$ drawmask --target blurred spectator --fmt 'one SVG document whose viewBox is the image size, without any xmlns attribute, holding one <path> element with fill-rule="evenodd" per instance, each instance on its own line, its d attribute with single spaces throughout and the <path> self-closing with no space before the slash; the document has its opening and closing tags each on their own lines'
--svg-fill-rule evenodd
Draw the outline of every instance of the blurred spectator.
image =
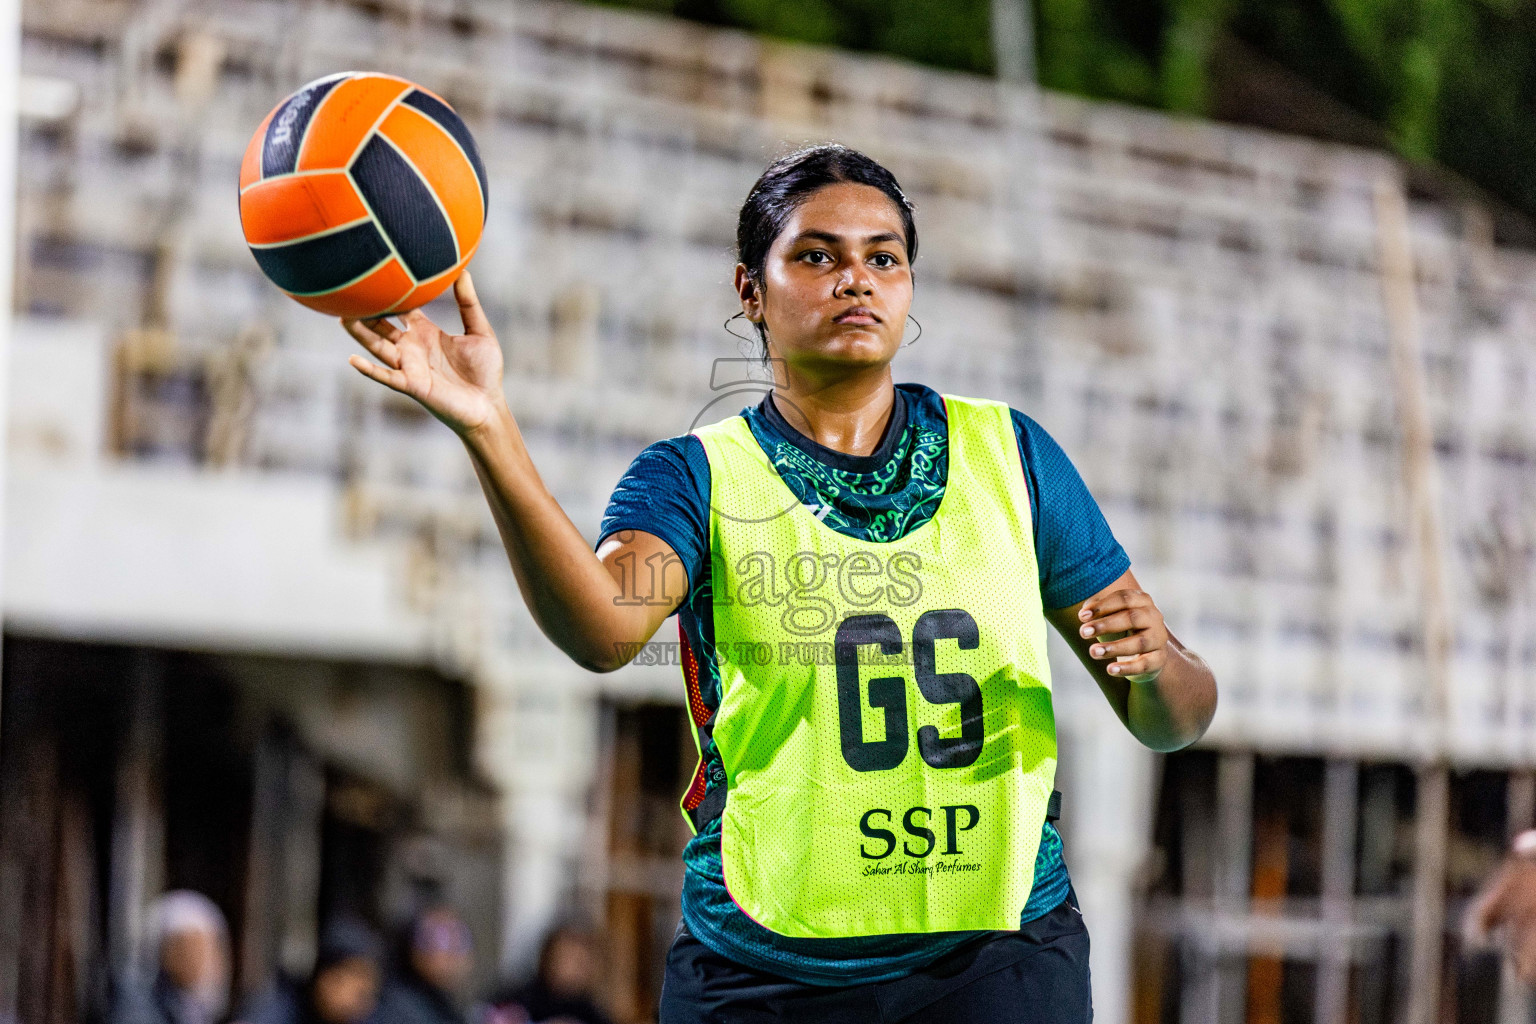
<svg viewBox="0 0 1536 1024">
<path fill-rule="evenodd" d="M 552 931 L 541 946 L 536 977 L 526 985 L 494 1000 L 491 1020 L 497 1024 L 611 1024 L 611 1020 L 595 1003 L 599 960 L 597 939 L 591 932 L 572 926 L 561 926 Z"/>
<path fill-rule="evenodd" d="M 114 1001 L 109 1017 L 111 1024 L 215 1024 L 222 1019 L 228 1000 L 230 958 L 227 926 L 222 913 L 207 896 L 188 890 L 176 890 L 163 895 L 150 907 L 146 975 L 137 984 L 127 983 Z"/>
<path fill-rule="evenodd" d="M 375 1024 L 465 1024 L 464 988 L 474 965 L 474 951 L 469 929 L 457 911 L 440 904 L 419 914 L 406 931 L 395 973 L 386 985 L 380 998 Z"/>
<path fill-rule="evenodd" d="M 302 983 L 282 978 L 274 987 L 254 1002 L 239 1018 L 242 1024 L 364 1024 L 376 1009 L 382 972 L 382 950 L 378 939 L 364 924 L 351 918 L 339 918 L 326 926 L 322 933 L 314 967 L 308 980 Z"/>
<path fill-rule="evenodd" d="M 1536 829 L 1516 836 L 1509 856 L 1475 899 L 1468 910 L 1464 930 L 1471 945 L 1497 942 L 1509 958 L 1518 977 L 1528 984 L 1536 984 Z"/>
</svg>

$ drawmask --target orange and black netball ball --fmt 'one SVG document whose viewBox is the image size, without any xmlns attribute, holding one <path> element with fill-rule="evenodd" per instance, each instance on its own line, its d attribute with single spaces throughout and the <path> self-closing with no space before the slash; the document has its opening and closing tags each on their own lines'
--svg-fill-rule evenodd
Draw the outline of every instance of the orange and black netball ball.
<svg viewBox="0 0 1536 1024">
<path fill-rule="evenodd" d="M 257 129 L 245 153 L 240 172 L 239 203 L 243 234 L 261 270 L 281 289 L 302 304 L 329 315 L 360 318 L 403 312 L 427 303 L 449 286 L 474 254 L 482 234 L 487 208 L 487 177 L 474 140 L 459 115 L 442 98 L 402 78 L 384 74 L 348 72 L 317 79 L 278 104 Z"/>
</svg>

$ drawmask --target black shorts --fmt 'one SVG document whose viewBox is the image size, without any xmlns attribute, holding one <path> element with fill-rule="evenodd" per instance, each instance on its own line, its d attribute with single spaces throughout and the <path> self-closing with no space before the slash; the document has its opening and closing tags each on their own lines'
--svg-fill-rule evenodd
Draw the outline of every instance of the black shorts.
<svg viewBox="0 0 1536 1024">
<path fill-rule="evenodd" d="M 770 1022 L 829 1024 L 958 1024 L 974 1020 L 995 1024 L 1088 1024 L 1092 1019 L 1088 934 L 1073 892 L 1065 901 L 1044 917 L 1027 923 L 1017 932 L 996 932 L 969 944 L 913 974 L 894 980 L 839 988 L 805 984 L 751 969 L 711 952 L 680 924 L 667 958 L 660 1004 L 660 1024 L 756 1024 Z"/>
</svg>

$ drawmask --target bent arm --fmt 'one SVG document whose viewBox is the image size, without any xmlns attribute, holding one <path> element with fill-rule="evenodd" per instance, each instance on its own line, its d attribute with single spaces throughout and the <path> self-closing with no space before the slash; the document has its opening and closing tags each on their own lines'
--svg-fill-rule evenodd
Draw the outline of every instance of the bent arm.
<svg viewBox="0 0 1536 1024">
<path fill-rule="evenodd" d="M 540 630 L 577 663 L 595 672 L 613 671 L 627 663 L 681 601 L 686 592 L 686 573 L 672 548 L 656 536 L 639 531 L 622 531 L 606 540 L 595 554 L 538 475 L 512 415 L 503 408 L 483 426 L 462 435 L 494 517 L 522 596 Z"/>
<path fill-rule="evenodd" d="M 1198 655 L 1184 647 L 1167 629 L 1160 613 L 1129 570 L 1115 582 L 1083 602 L 1046 613 L 1051 622 L 1073 648 L 1124 725 L 1141 744 L 1158 751 L 1174 751 L 1194 743 L 1204 734 L 1214 716 L 1217 700 L 1216 681 L 1210 668 Z"/>
</svg>

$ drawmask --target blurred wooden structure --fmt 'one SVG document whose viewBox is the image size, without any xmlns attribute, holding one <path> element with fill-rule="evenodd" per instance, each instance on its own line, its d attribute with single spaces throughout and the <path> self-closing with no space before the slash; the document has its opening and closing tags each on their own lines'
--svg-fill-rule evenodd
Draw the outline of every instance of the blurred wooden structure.
<svg viewBox="0 0 1536 1024">
<path fill-rule="evenodd" d="M 429 900 L 445 899 L 460 905 L 482 948 L 493 947 L 501 854 L 488 792 L 465 774 L 463 687 L 419 671 L 275 658 L 236 657 L 9 635 L 7 641 L 3 735 L 0 741 L 0 1012 L 9 1020 L 65 1023 L 99 1018 L 114 987 L 138 982 L 148 956 L 146 908 L 165 889 L 190 888 L 214 898 L 229 919 L 233 961 L 232 1010 L 281 970 L 302 976 L 312 962 L 321 919 L 346 912 L 388 930 Z"/>
</svg>

